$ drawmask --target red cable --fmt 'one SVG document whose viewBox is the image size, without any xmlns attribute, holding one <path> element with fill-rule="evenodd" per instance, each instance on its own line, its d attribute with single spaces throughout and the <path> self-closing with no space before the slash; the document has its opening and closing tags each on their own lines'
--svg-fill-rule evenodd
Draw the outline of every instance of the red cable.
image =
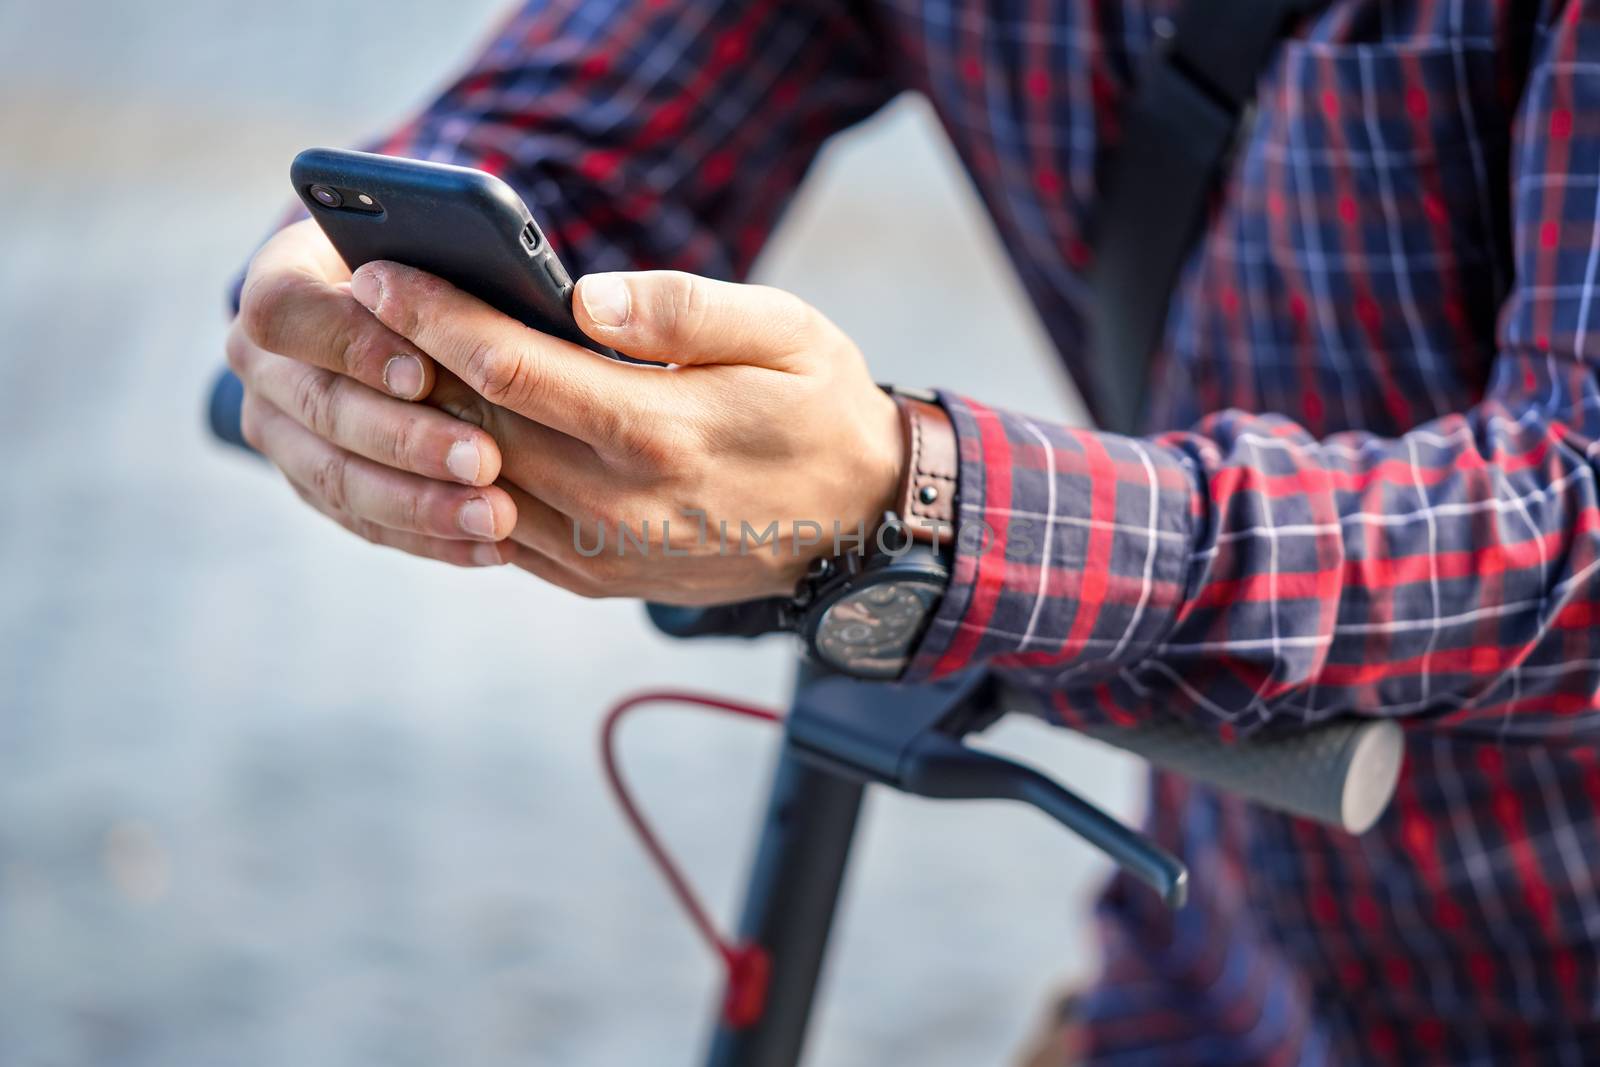
<svg viewBox="0 0 1600 1067">
<path fill-rule="evenodd" d="M 635 694 L 607 710 L 601 729 L 601 757 L 607 780 L 626 818 L 697 931 L 722 960 L 726 971 L 726 989 L 723 1007 L 724 1023 L 738 1029 L 757 1022 L 764 1010 L 770 971 L 770 957 L 761 945 L 735 942 L 718 932 L 698 896 L 643 815 L 621 775 L 615 752 L 615 733 L 618 722 L 628 712 L 644 704 L 659 703 L 685 704 L 772 722 L 782 722 L 781 712 L 683 691 L 659 690 Z"/>
</svg>

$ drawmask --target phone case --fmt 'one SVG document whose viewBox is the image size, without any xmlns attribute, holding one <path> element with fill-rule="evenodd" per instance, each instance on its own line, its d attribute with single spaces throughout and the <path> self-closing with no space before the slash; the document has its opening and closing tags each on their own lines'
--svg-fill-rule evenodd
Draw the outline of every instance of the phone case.
<svg viewBox="0 0 1600 1067">
<path fill-rule="evenodd" d="M 373 260 L 393 260 L 434 274 L 533 328 L 615 358 L 615 353 L 581 333 L 570 310 L 573 283 L 526 206 L 510 186 L 492 175 L 469 168 L 337 149 L 315 148 L 300 152 L 290 166 L 295 191 L 351 270 Z M 342 201 L 337 208 L 318 201 L 313 187 Z"/>
</svg>

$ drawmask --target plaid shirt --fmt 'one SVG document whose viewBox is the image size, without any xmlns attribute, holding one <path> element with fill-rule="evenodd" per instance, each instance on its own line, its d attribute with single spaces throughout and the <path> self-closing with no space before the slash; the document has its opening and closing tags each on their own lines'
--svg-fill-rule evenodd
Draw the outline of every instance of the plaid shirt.
<svg viewBox="0 0 1600 1067">
<path fill-rule="evenodd" d="M 913 669 L 922 678 L 985 665 L 1052 693 L 1063 721 L 1178 714 L 1229 732 L 1351 714 L 1398 717 L 1410 730 L 1409 764 L 1391 812 L 1361 840 L 1247 806 L 1164 774 L 1153 777 L 1150 829 L 1193 868 L 1194 902 L 1175 916 L 1120 878 L 1102 901 L 1106 973 L 1081 1007 L 1094 1063 L 1592 1063 L 1600 1053 L 1600 762 L 1591 738 L 1600 719 L 1600 391 L 1588 360 L 1600 357 L 1600 25 L 1582 3 L 1340 0 L 1298 28 L 1260 83 L 1258 117 L 1179 287 L 1153 389 L 1152 436 L 1136 439 L 1059 426 L 946 394 L 961 443 L 960 515 L 994 534 L 962 545 L 951 586 Z M 584 0 L 550 0 L 513 15 L 472 68 L 382 149 L 498 171 L 522 191 L 572 265 L 584 271 L 667 266 L 725 277 L 743 277 L 824 139 L 908 89 L 932 100 L 1066 363 L 1081 373 L 1095 166 L 1117 137 L 1116 109 L 1171 2 L 1138 0 Z"/>
</svg>

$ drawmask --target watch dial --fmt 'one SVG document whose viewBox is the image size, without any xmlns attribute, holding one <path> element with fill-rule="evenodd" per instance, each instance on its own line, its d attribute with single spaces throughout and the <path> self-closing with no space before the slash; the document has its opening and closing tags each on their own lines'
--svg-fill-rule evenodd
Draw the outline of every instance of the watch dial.
<svg viewBox="0 0 1600 1067">
<path fill-rule="evenodd" d="M 832 666 L 858 677 L 893 678 L 901 673 L 942 590 L 925 582 L 889 581 L 850 593 L 828 608 L 817 626 L 814 644 L 818 655 Z"/>
</svg>

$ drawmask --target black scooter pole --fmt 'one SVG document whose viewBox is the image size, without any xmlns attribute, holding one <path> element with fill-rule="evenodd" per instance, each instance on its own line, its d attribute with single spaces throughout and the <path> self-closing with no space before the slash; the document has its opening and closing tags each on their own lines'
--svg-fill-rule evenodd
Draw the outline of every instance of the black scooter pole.
<svg viewBox="0 0 1600 1067">
<path fill-rule="evenodd" d="M 794 1067 L 798 1065 L 865 789 L 861 782 L 829 773 L 804 760 L 787 730 L 777 761 L 761 836 L 749 875 L 738 940 L 763 947 L 771 959 L 764 1011 L 755 1022 L 738 1029 L 722 1021 L 711 1035 L 707 1067 Z"/>
</svg>

